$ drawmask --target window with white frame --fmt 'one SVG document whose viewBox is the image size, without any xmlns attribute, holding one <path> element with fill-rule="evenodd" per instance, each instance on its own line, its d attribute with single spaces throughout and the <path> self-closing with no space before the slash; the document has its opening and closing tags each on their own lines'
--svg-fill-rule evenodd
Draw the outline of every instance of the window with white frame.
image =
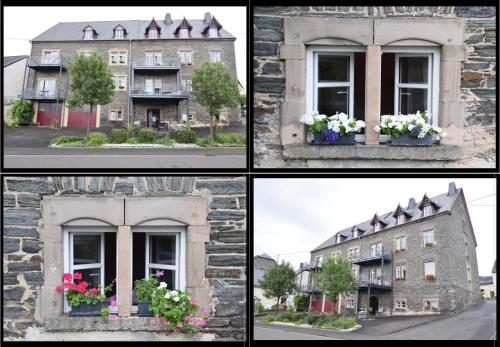
<svg viewBox="0 0 500 347">
<path fill-rule="evenodd" d="M 56 92 L 56 80 L 54 79 L 39 79 L 38 84 L 38 96 L 45 97 L 51 97 L 55 96 Z"/>
<path fill-rule="evenodd" d="M 433 261 L 426 261 L 428 262 L 424 262 L 424 275 L 425 277 L 430 276 L 434 276 L 435 278 L 436 273 L 435 266 L 435 262 Z"/>
<path fill-rule="evenodd" d="M 348 250 L 348 257 L 350 258 L 354 258 L 359 257 L 359 248 L 355 247 L 356 248 L 352 248 Z"/>
<path fill-rule="evenodd" d="M 93 30 L 89 28 L 90 29 L 86 29 L 84 33 L 85 33 L 84 38 L 84 40 L 93 40 Z"/>
<path fill-rule="evenodd" d="M 359 229 L 355 228 L 354 227 L 353 232 L 352 238 L 357 238 L 358 236 L 358 230 Z"/>
<path fill-rule="evenodd" d="M 178 234 L 162 234 L 153 233 L 147 234 L 146 241 L 146 273 L 149 274 L 155 273 L 158 271 L 162 271 L 164 275 L 159 277 L 159 279 L 167 283 L 169 289 L 179 288 L 179 273 L 180 239 Z"/>
<path fill-rule="evenodd" d="M 380 283 L 381 275 L 382 275 L 381 268 L 379 267 L 377 268 L 372 268 L 370 271 L 370 283 L 374 283 L 376 284 Z"/>
<path fill-rule="evenodd" d="M 216 63 L 221 61 L 221 52 L 219 51 L 211 51 L 210 54 L 210 60 L 212 63 Z"/>
<path fill-rule="evenodd" d="M 209 30 L 209 38 L 217 38 L 218 36 L 218 32 L 217 27 L 210 27 Z"/>
<path fill-rule="evenodd" d="M 377 232 L 381 230 L 381 224 L 380 222 L 376 222 L 374 225 L 374 231 Z"/>
<path fill-rule="evenodd" d="M 189 38 L 189 32 L 188 28 L 181 28 L 179 32 L 179 37 L 182 38 Z"/>
<path fill-rule="evenodd" d="M 115 85 L 115 89 L 120 90 L 125 90 L 126 88 L 126 84 L 127 76 L 123 75 L 116 75 L 118 76 L 113 76 L 113 78 Z"/>
<path fill-rule="evenodd" d="M 335 251 L 331 253 L 331 257 L 334 258 L 339 258 L 341 255 L 341 251 Z"/>
<path fill-rule="evenodd" d="M 52 51 L 44 51 L 44 56 L 43 63 L 46 64 L 58 64 L 59 62 L 59 52 L 58 50 L 54 50 Z"/>
<path fill-rule="evenodd" d="M 399 215 L 398 214 L 397 221 L 397 225 L 400 225 L 405 223 L 406 219 L 404 213 L 403 213 Z"/>
<path fill-rule="evenodd" d="M 354 308 L 354 298 L 346 298 L 346 300 L 345 307 L 348 308 Z"/>
<path fill-rule="evenodd" d="M 112 121 L 119 121 L 123 120 L 123 113 L 121 109 L 111 109 L 109 113 L 109 120 Z"/>
<path fill-rule="evenodd" d="M 427 311 L 432 310 L 438 310 L 439 306 L 438 301 L 438 299 L 424 299 L 423 304 L 423 309 Z"/>
<path fill-rule="evenodd" d="M 124 30 L 121 28 L 117 28 L 115 31 L 115 35 L 114 39 L 123 39 L 124 37 Z"/>
<path fill-rule="evenodd" d="M 395 278 L 398 279 L 406 279 L 406 265 L 397 265 L 395 268 Z"/>
<path fill-rule="evenodd" d="M 371 244 L 370 247 L 370 254 L 372 257 L 381 256 L 383 253 L 382 243 L 380 241 L 379 243 Z"/>
<path fill-rule="evenodd" d="M 359 280 L 359 267 L 357 266 L 353 266 L 351 270 L 352 274 L 356 281 Z"/>
<path fill-rule="evenodd" d="M 430 204 L 425 206 L 424 205 L 423 212 L 424 217 L 432 215 L 433 209 L 431 205 Z"/>
<path fill-rule="evenodd" d="M 423 238 L 424 246 L 433 245 L 434 243 L 434 230 L 423 231 Z"/>
<path fill-rule="evenodd" d="M 339 234 L 337 235 L 337 239 L 336 243 L 341 243 L 342 239 L 341 241 L 341 235 Z"/>
<path fill-rule="evenodd" d="M 108 62 L 112 65 L 126 65 L 127 63 L 127 51 L 123 50 L 113 50 L 109 52 L 110 58 L 110 62 Z"/>
<path fill-rule="evenodd" d="M 407 244 L 406 240 L 406 236 L 400 236 L 402 237 L 397 237 L 395 240 L 396 247 L 396 251 L 401 251 L 406 250 Z"/>
<path fill-rule="evenodd" d="M 185 79 L 181 80 L 181 86 L 183 91 L 188 92 L 192 92 L 192 83 L 191 79 Z"/>
<path fill-rule="evenodd" d="M 149 34 L 148 38 L 151 39 L 157 39 L 158 37 L 158 32 L 156 28 L 152 28 L 150 29 L 149 30 Z"/>
<path fill-rule="evenodd" d="M 405 311 L 407 307 L 407 303 L 406 300 L 396 300 L 395 303 L 395 309 L 399 311 Z"/>
<path fill-rule="evenodd" d="M 184 65 L 192 65 L 192 51 L 180 51 L 179 54 L 181 60 L 181 64 Z"/>
</svg>

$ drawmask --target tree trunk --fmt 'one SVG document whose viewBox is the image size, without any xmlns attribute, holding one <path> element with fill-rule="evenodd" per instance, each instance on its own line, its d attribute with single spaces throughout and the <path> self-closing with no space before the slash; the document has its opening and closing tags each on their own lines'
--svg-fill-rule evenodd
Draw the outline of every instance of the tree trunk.
<svg viewBox="0 0 500 347">
<path fill-rule="evenodd" d="M 212 115 L 210 115 L 210 138 L 213 142 L 214 138 L 214 116 Z"/>
<path fill-rule="evenodd" d="M 92 120 L 93 108 L 94 105 L 92 104 L 90 104 L 90 115 L 88 120 L 88 124 L 85 138 L 85 142 L 87 142 L 89 137 L 91 121 Z"/>
<path fill-rule="evenodd" d="M 279 308 L 279 304 L 280 298 L 279 296 L 277 300 L 276 311 L 276 317 L 278 314 Z"/>
</svg>

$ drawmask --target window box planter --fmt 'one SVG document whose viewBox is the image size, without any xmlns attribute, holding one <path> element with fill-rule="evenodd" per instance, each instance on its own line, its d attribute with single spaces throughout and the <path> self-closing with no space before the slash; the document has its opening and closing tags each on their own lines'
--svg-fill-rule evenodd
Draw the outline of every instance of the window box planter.
<svg viewBox="0 0 500 347">
<path fill-rule="evenodd" d="M 313 145 L 355 145 L 356 143 L 355 138 L 355 134 L 350 135 L 340 136 L 339 137 L 336 141 L 332 142 L 327 142 L 324 137 L 321 133 L 313 133 L 314 139 L 311 143 Z"/>
<path fill-rule="evenodd" d="M 137 302 L 138 310 L 138 315 L 142 317 L 150 317 L 154 316 L 153 312 L 149 309 L 149 306 L 151 303 L 147 301 L 139 301 L 141 302 Z"/>
<path fill-rule="evenodd" d="M 433 138 L 432 134 L 429 134 L 422 138 L 417 138 L 419 137 L 407 134 L 403 134 L 398 137 L 391 137 L 391 145 L 396 146 L 432 146 L 433 142 Z"/>
<path fill-rule="evenodd" d="M 103 303 L 93 304 L 82 303 L 78 306 L 72 306 L 71 308 L 70 315 L 75 316 L 100 316 L 101 314 L 101 308 L 109 306 L 109 299 L 105 299 Z"/>
<path fill-rule="evenodd" d="M 432 281 L 436 280 L 435 279 L 435 276 L 433 275 L 426 275 L 425 278 L 425 280 Z"/>
<path fill-rule="evenodd" d="M 432 246 L 435 244 L 432 243 L 425 243 L 425 247 L 428 248 L 434 247 Z"/>
</svg>

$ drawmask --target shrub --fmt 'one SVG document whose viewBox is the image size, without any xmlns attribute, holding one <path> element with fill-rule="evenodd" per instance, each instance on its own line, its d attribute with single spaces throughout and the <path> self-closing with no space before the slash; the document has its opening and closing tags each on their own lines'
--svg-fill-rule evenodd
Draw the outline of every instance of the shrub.
<svg viewBox="0 0 500 347">
<path fill-rule="evenodd" d="M 173 144 L 173 140 L 167 135 L 165 135 L 165 136 L 159 139 L 155 140 L 155 143 L 158 144 L 167 145 L 171 145 Z"/>
<path fill-rule="evenodd" d="M 194 131 L 190 130 L 180 130 L 175 133 L 175 138 L 176 142 L 181 143 L 196 143 L 196 134 Z"/>
<path fill-rule="evenodd" d="M 138 134 L 139 128 L 134 126 L 129 126 L 127 129 L 128 137 L 130 138 L 134 138 L 138 137 Z"/>
<path fill-rule="evenodd" d="M 308 308 L 309 304 L 309 295 L 305 294 L 301 295 L 298 295 L 294 297 L 294 304 L 298 312 L 299 311 L 304 311 Z"/>
<path fill-rule="evenodd" d="M 246 143 L 246 140 L 244 136 L 238 134 L 230 133 L 217 133 L 217 135 L 215 138 L 217 142 L 224 144 L 234 144 L 241 145 Z"/>
<path fill-rule="evenodd" d="M 127 144 L 138 144 L 139 142 L 138 140 L 134 138 L 134 139 L 131 138 L 127 140 Z"/>
<path fill-rule="evenodd" d="M 258 313 L 263 313 L 265 309 L 264 308 L 263 304 L 261 303 L 259 303 L 258 306 Z"/>
<path fill-rule="evenodd" d="M 287 313 L 283 313 L 280 317 L 281 319 L 279 320 L 286 322 L 291 322 L 295 321 L 294 316 L 292 313 L 286 312 Z"/>
<path fill-rule="evenodd" d="M 34 115 L 34 111 L 31 103 L 25 100 L 17 100 L 12 103 L 11 108 L 11 116 L 13 120 L 14 120 L 16 124 L 31 123 Z"/>
<path fill-rule="evenodd" d="M 218 145 L 218 142 L 214 141 L 216 140 L 211 140 L 211 139 L 207 137 L 208 138 L 200 138 L 196 140 L 196 144 L 199 146 L 205 147 L 206 146 L 214 146 Z"/>
<path fill-rule="evenodd" d="M 156 135 L 156 131 L 154 129 L 150 128 L 144 128 L 139 130 L 139 143 L 153 143 L 155 139 Z"/>
<path fill-rule="evenodd" d="M 112 129 L 111 132 L 110 143 L 119 144 L 126 143 L 128 139 L 128 135 L 127 130 L 123 129 Z"/>
<path fill-rule="evenodd" d="M 263 321 L 268 322 L 273 322 L 278 321 L 278 317 L 272 316 L 268 316 L 264 318 L 263 317 Z"/>
<path fill-rule="evenodd" d="M 100 132 L 92 132 L 89 134 L 89 138 L 88 143 L 90 146 L 101 146 L 106 143 L 107 137 L 104 133 Z"/>
<path fill-rule="evenodd" d="M 50 123 L 49 128 L 52 130 L 58 129 L 59 127 L 59 122 L 56 120 L 54 120 Z"/>
<path fill-rule="evenodd" d="M 69 136 L 63 135 L 52 139 L 50 143 L 53 144 L 58 145 L 68 143 L 74 143 L 83 142 L 83 138 L 82 137 L 74 136 Z"/>
<path fill-rule="evenodd" d="M 309 314 L 307 317 L 307 323 L 311 325 L 315 325 L 318 321 L 319 320 L 319 316 L 315 314 Z"/>
</svg>

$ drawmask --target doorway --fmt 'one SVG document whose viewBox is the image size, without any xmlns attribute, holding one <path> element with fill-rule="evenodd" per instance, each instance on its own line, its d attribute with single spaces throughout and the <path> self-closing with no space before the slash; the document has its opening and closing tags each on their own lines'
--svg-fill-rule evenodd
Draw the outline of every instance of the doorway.
<svg viewBox="0 0 500 347">
<path fill-rule="evenodd" d="M 147 109 L 147 127 L 158 128 L 160 121 L 160 110 L 158 109 Z"/>
<path fill-rule="evenodd" d="M 370 311 L 372 315 L 374 315 L 378 312 L 379 306 L 379 302 L 378 297 L 374 296 L 370 296 Z"/>
</svg>

